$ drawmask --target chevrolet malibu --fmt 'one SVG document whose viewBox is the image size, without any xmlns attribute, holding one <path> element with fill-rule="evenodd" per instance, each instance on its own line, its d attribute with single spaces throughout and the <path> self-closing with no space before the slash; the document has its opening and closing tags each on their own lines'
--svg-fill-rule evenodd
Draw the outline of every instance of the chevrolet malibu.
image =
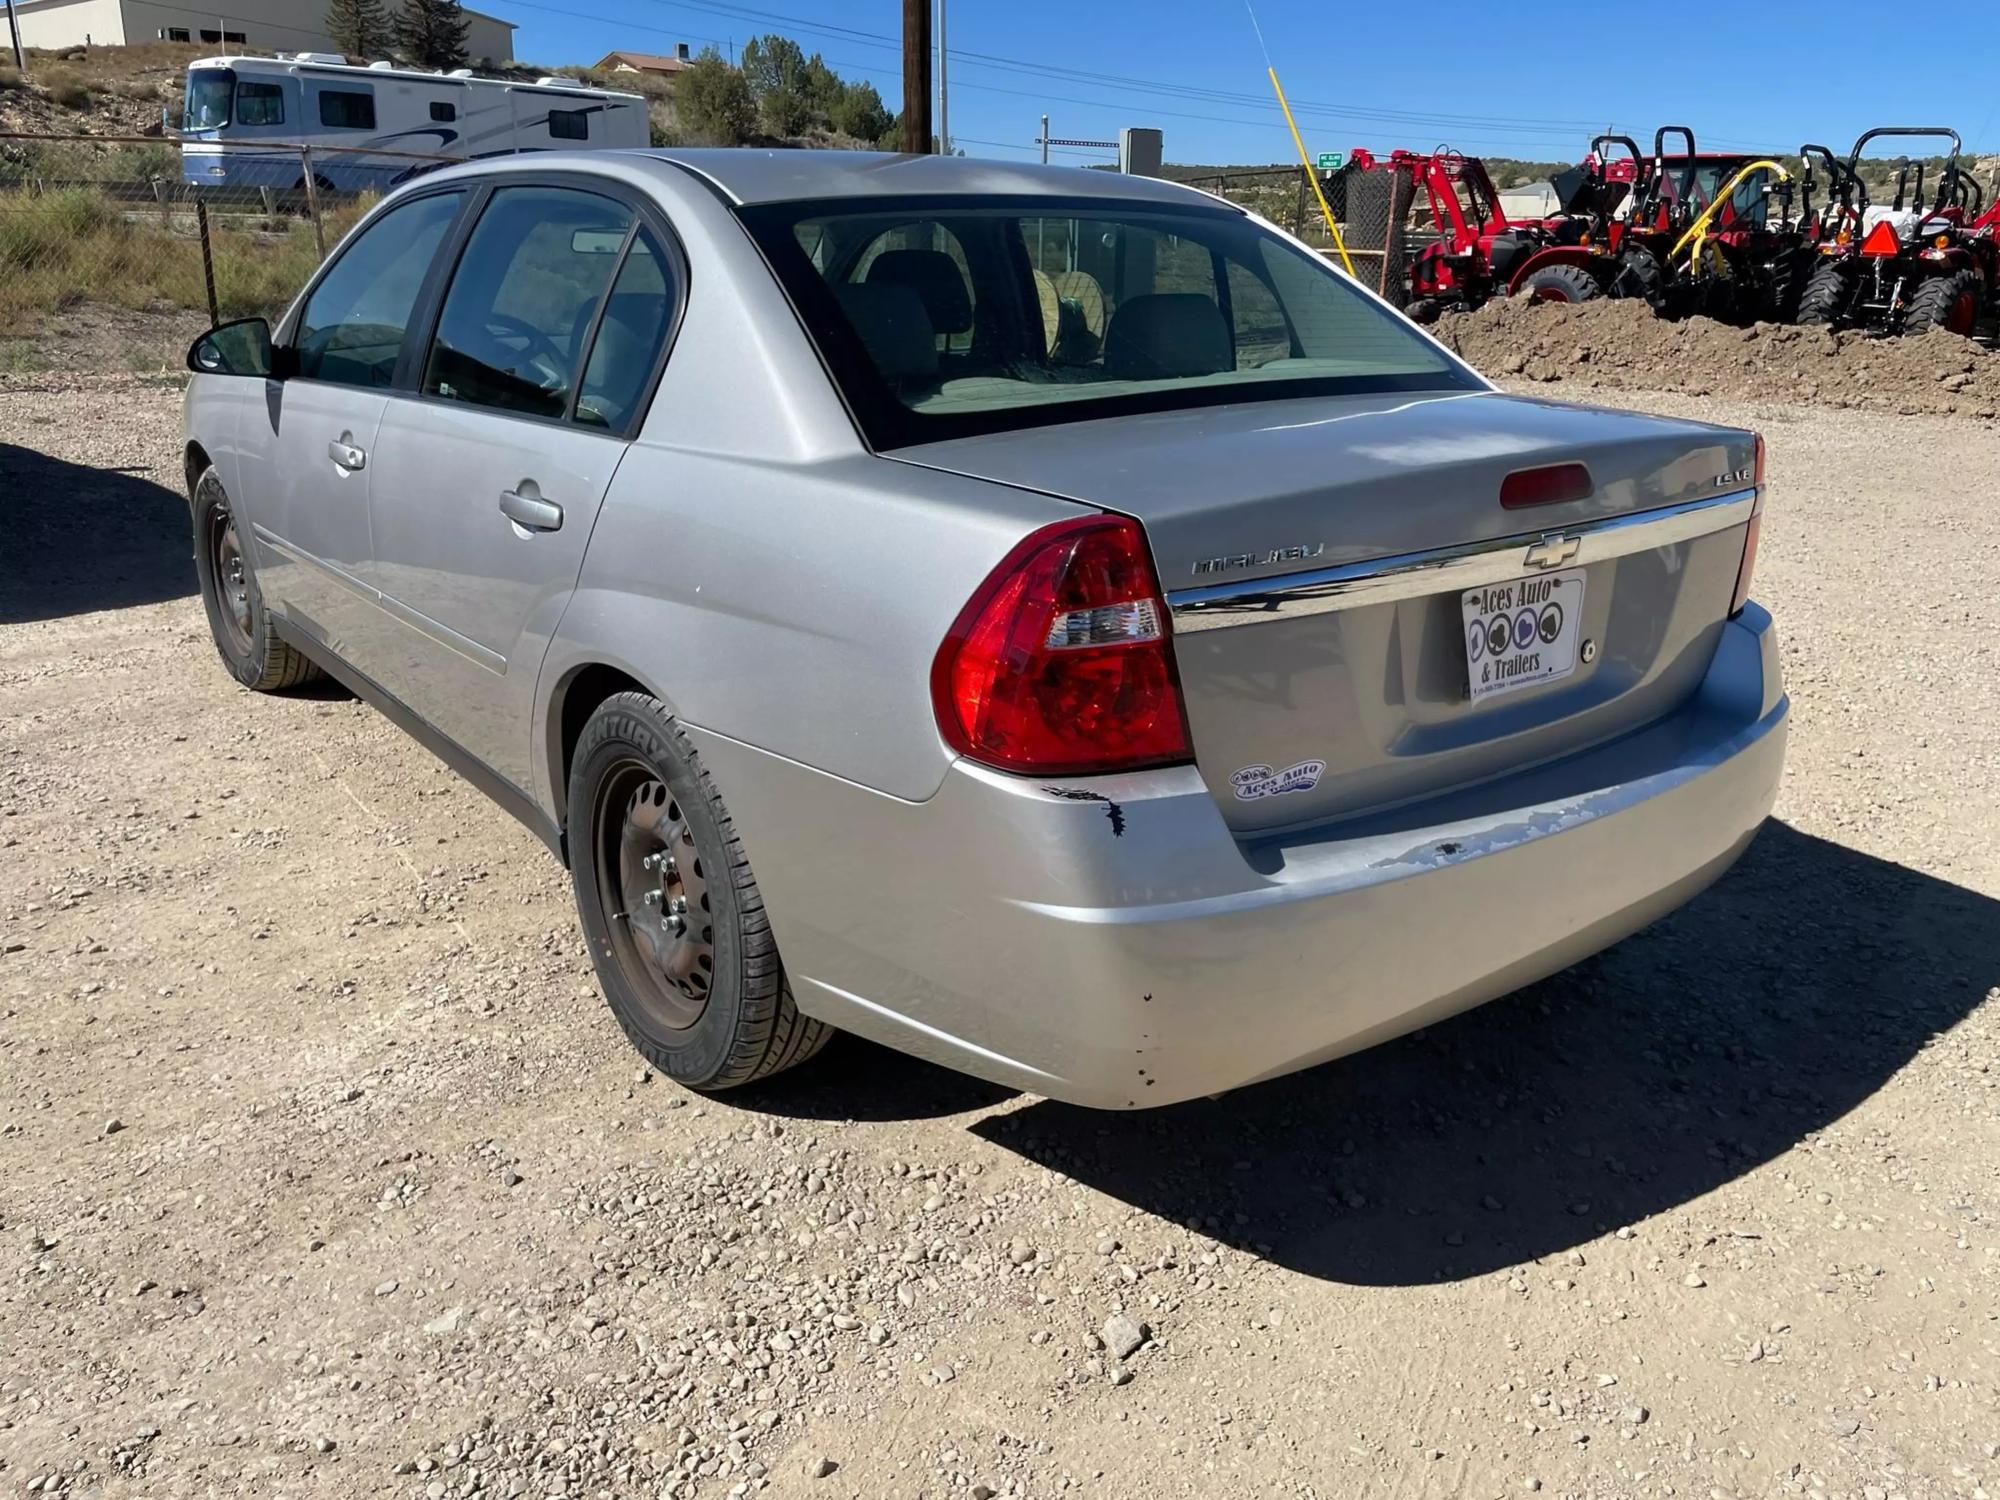
<svg viewBox="0 0 2000 1500">
<path fill-rule="evenodd" d="M 1157 1106 L 1302 1068 L 1447 1016 L 1575 962 L 1682 904 L 1732 864 L 1773 805 L 1788 715 L 1771 618 L 1748 598 L 1762 503 L 1763 445 L 1751 432 L 1506 396 L 1302 244 L 1209 195 L 1142 178 L 938 158 L 744 150 L 539 155 L 436 172 L 389 196 L 356 227 L 282 319 L 213 329 L 191 349 L 184 446 L 198 574 L 219 654 L 246 688 L 279 690 L 325 672 L 379 707 L 540 836 L 568 865 L 585 937 L 613 1015 L 647 1060 L 693 1089 L 726 1089 L 802 1062 L 838 1027 L 1008 1085 L 1095 1107 Z"/>
</svg>

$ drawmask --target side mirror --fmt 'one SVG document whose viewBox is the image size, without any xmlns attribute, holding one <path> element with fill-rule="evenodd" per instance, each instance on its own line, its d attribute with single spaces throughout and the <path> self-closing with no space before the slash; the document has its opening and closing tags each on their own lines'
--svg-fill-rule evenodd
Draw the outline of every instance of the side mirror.
<svg viewBox="0 0 2000 1500">
<path fill-rule="evenodd" d="M 218 325 L 194 341 L 187 354 L 187 368 L 198 374 L 268 377 L 273 374 L 273 355 L 270 326 L 264 318 L 251 318 Z"/>
</svg>

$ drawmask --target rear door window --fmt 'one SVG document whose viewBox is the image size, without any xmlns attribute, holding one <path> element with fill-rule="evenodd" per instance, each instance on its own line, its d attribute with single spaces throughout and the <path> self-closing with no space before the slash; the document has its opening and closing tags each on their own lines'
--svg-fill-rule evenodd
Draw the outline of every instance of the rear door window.
<svg viewBox="0 0 2000 1500">
<path fill-rule="evenodd" d="M 431 194 L 390 208 L 348 243 L 306 301 L 294 339 L 300 378 L 347 385 L 386 387 L 392 383 L 410 318 L 429 268 L 464 197 L 461 191 Z"/>
<path fill-rule="evenodd" d="M 575 189 L 526 185 L 495 191 L 467 242 L 444 300 L 422 385 L 425 395 L 533 417 L 556 419 L 566 416 L 583 351 L 635 220 L 633 210 L 618 200 Z M 607 373 L 599 387 L 602 396 L 613 382 Z"/>
</svg>

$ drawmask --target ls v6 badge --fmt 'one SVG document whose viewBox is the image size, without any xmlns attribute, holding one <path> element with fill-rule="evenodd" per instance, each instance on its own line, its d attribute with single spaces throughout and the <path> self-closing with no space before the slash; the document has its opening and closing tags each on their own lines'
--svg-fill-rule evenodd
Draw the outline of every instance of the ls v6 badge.
<svg viewBox="0 0 2000 1500">
<path fill-rule="evenodd" d="M 1250 568 L 1263 567 L 1279 563 L 1312 560 L 1324 554 L 1325 542 L 1315 544 L 1280 548 L 1258 553 L 1250 553 L 1199 560 L 1192 565 L 1192 571 L 1196 576 Z"/>
</svg>

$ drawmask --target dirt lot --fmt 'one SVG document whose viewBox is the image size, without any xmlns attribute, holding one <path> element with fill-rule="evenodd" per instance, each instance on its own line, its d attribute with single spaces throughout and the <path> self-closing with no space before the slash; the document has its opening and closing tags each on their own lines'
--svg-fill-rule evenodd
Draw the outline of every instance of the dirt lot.
<svg viewBox="0 0 2000 1500">
<path fill-rule="evenodd" d="M 1401 1043 L 1221 1100 L 1114 1118 L 1029 1099 L 842 1041 L 804 1072 L 745 1096 L 703 1102 L 639 1071 L 595 992 L 560 871 L 529 837 L 372 712 L 329 692 L 253 698 L 214 661 L 188 565 L 172 391 L 126 385 L 0 392 L 0 1386 L 0 1493 L 211 1496 L 1134 1496 L 1983 1497 L 2000 1494 L 2000 556 L 2000 439 L 1981 421 L 1637 394 L 1634 405 L 1763 425 L 1774 483 L 1758 591 L 1779 616 L 1796 711 L 1778 815 L 1735 872 L 1686 911 L 1575 971 Z M 1146 1335 L 1134 1351 L 1099 1347 L 1121 1314 Z"/>
</svg>

